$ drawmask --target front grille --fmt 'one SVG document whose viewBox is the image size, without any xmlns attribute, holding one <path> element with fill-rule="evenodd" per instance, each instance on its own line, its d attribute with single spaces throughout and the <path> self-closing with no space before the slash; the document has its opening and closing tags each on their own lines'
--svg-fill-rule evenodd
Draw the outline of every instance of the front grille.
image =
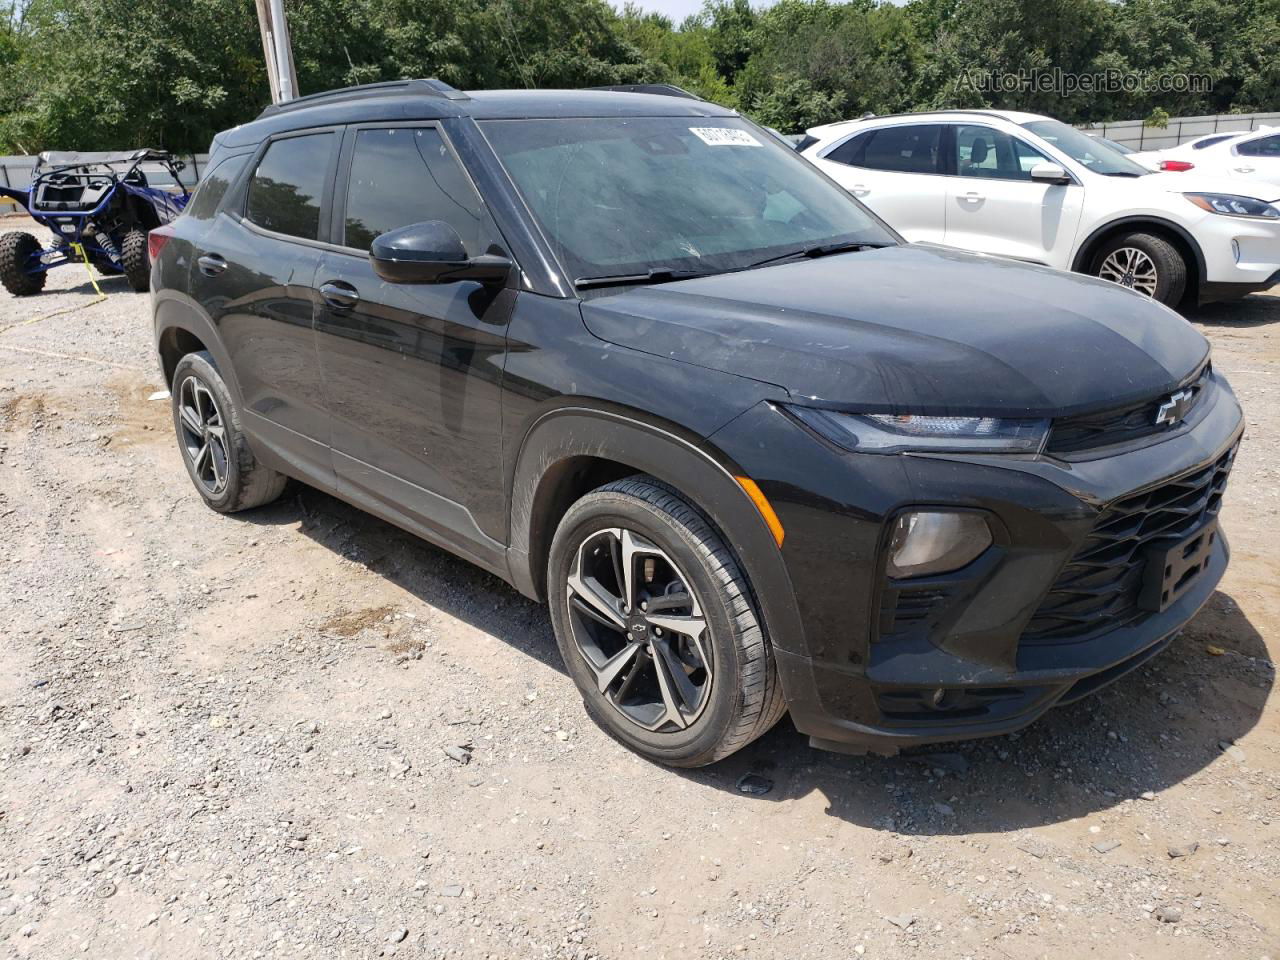
<svg viewBox="0 0 1280 960">
<path fill-rule="evenodd" d="M 1070 454 L 1137 440 L 1170 430 L 1169 426 L 1155 423 L 1160 406 L 1168 399 L 1169 393 L 1137 403 L 1105 411 L 1055 419 L 1046 446 L 1046 452 L 1053 454 Z M 1207 366 L 1190 382 L 1179 389 L 1192 390 L 1191 405 L 1183 421 L 1193 412 L 1209 383 L 1210 372 Z"/>
<path fill-rule="evenodd" d="M 1022 634 L 1023 642 L 1059 642 L 1082 639 L 1138 620 L 1148 614 L 1139 605 L 1144 563 L 1144 548 L 1156 540 L 1178 541 L 1217 514 L 1236 450 L 1235 446 L 1213 464 L 1140 493 L 1130 495 L 1105 507 L 1084 544 L 1063 570 Z"/>
</svg>

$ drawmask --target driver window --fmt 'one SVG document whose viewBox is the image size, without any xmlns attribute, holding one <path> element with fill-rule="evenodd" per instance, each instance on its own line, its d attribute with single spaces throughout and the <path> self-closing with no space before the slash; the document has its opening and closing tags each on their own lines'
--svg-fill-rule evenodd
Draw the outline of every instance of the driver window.
<svg viewBox="0 0 1280 960">
<path fill-rule="evenodd" d="M 356 133 L 346 196 L 343 246 L 367 251 L 376 236 L 413 223 L 434 220 L 445 221 L 457 231 L 469 255 L 475 256 L 484 252 L 495 238 L 479 197 L 436 128 L 426 127 L 362 129 Z"/>
<path fill-rule="evenodd" d="M 1005 133 L 986 126 L 974 125 L 961 125 L 956 127 L 955 146 L 955 168 L 959 176 L 992 179 L 1031 181 L 1030 170 L 1039 164 L 1052 162 L 1041 153 L 1020 140 Z"/>
</svg>

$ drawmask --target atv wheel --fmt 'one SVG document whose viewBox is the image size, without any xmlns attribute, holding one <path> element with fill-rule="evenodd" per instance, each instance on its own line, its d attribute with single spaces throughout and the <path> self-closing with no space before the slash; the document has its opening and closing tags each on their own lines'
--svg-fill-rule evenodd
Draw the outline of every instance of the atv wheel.
<svg viewBox="0 0 1280 960">
<path fill-rule="evenodd" d="M 147 240 L 147 231 L 135 227 L 126 233 L 121 246 L 121 258 L 124 271 L 133 290 L 137 292 L 148 292 L 151 268 Z"/>
<path fill-rule="evenodd" d="M 41 252 L 42 248 L 38 240 L 32 235 L 22 232 L 9 232 L 0 237 L 0 282 L 13 296 L 27 296 L 40 292 L 45 286 L 46 274 L 43 270 L 35 273 L 28 272 L 28 268 L 33 258 Z"/>
</svg>

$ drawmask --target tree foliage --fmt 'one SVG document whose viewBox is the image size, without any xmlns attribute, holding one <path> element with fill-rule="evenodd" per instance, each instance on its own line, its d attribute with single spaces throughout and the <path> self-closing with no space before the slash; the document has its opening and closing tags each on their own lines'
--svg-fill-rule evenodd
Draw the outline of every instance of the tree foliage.
<svg viewBox="0 0 1280 960">
<path fill-rule="evenodd" d="M 673 82 L 788 132 L 849 116 L 932 107 L 993 106 L 1045 112 L 1071 122 L 1181 114 L 1268 110 L 1280 108 L 1280 0 L 909 0 L 901 6 L 879 0 L 787 0 L 756 7 L 748 0 L 707 0 L 701 12 L 679 24 L 629 3 L 617 10 L 602 0 L 286 0 L 302 92 L 410 76 L 435 76 L 462 88 L 561 87 L 650 82 Z M 0 152 L 150 146 L 202 150 L 216 131 L 252 118 L 269 99 L 253 0 L 0 0 Z M 1212 78 L 1211 90 L 984 90 L 965 80 L 979 70 L 1009 73 L 1054 69 L 1070 74 L 1197 74 Z"/>
</svg>

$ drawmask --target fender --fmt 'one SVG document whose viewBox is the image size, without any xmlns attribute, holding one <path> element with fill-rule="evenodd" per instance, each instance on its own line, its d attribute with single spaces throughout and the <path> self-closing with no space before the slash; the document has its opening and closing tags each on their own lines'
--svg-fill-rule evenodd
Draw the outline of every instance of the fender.
<svg viewBox="0 0 1280 960">
<path fill-rule="evenodd" d="M 585 456 L 608 459 L 646 473 L 677 488 L 708 516 L 728 542 L 752 587 L 769 636 L 780 649 L 803 649 L 803 629 L 790 580 L 778 547 L 757 508 L 735 480 L 732 470 L 705 450 L 670 430 L 614 412 L 582 407 L 560 407 L 544 415 L 528 430 L 517 459 L 511 503 L 511 541 L 507 554 L 510 581 L 525 595 L 541 600 L 543 573 L 532 568 L 534 563 L 542 564 L 551 535 L 535 543 L 534 516 L 548 505 L 556 465 L 571 458 Z"/>
<path fill-rule="evenodd" d="M 1134 215 L 1111 220 L 1097 227 L 1090 233 L 1079 247 L 1072 261 L 1071 270 L 1075 272 L 1087 272 L 1087 258 L 1099 237 L 1117 227 L 1127 225 L 1152 224 L 1168 230 L 1184 241 L 1195 257 L 1196 263 L 1197 279 L 1202 282 L 1207 274 L 1207 270 L 1203 253 L 1199 244 L 1187 230 L 1178 224 L 1155 215 Z"/>
<path fill-rule="evenodd" d="M 26 209 L 29 204 L 29 190 L 0 186 L 0 197 L 11 199 Z"/>
<path fill-rule="evenodd" d="M 200 304 L 190 297 L 170 287 L 154 291 L 154 339 L 158 362 L 168 386 L 168 372 L 165 368 L 160 348 L 167 332 L 177 330 L 185 331 L 200 340 L 213 357 L 219 372 L 238 405 L 242 402 L 242 395 L 230 356 L 222 342 L 215 326 Z"/>
</svg>

